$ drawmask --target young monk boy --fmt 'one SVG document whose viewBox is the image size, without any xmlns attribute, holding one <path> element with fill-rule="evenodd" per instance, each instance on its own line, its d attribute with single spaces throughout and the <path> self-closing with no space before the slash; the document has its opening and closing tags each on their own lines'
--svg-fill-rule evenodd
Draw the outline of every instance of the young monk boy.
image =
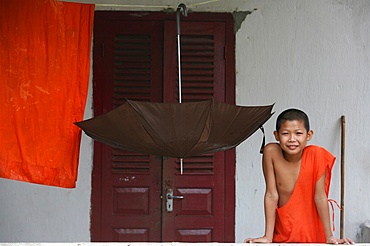
<svg viewBox="0 0 370 246">
<path fill-rule="evenodd" d="M 312 138 L 314 132 L 310 129 L 309 120 L 306 114 L 300 110 L 296 109 L 287 109 L 278 116 L 276 123 L 276 131 L 274 131 L 274 135 L 278 143 L 270 143 L 264 147 L 262 163 L 266 186 L 266 190 L 264 198 L 265 216 L 265 232 L 264 236 L 257 238 L 248 238 L 243 242 L 256 243 L 319 243 L 342 244 L 355 244 L 352 240 L 348 238 L 338 239 L 333 237 L 330 223 L 330 219 L 328 203 L 328 195 L 331 175 L 331 171 L 335 161 L 335 157 L 324 148 L 312 145 L 306 146 L 307 142 Z"/>
</svg>

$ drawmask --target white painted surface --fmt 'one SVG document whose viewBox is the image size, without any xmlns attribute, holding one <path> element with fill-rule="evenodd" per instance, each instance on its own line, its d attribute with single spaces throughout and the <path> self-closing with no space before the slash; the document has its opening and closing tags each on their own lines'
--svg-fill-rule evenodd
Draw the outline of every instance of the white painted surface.
<svg viewBox="0 0 370 246">
<path fill-rule="evenodd" d="M 237 103 L 242 105 L 275 103 L 276 114 L 265 126 L 267 139 L 271 141 L 276 117 L 282 110 L 291 107 L 298 107 L 307 112 L 311 120 L 312 129 L 316 132 L 311 143 L 321 145 L 338 157 L 334 170 L 330 197 L 340 201 L 340 116 L 346 115 L 346 140 L 345 235 L 359 241 L 360 237 L 360 225 L 370 217 L 370 200 L 368 187 L 370 186 L 369 143 L 370 131 L 370 112 L 369 108 L 370 102 L 370 62 L 370 1 L 323 1 L 319 0 L 303 1 L 292 1 L 250 1 L 246 3 L 249 9 L 257 8 L 246 20 L 237 34 L 236 46 L 237 66 Z M 260 164 L 261 158 L 257 153 L 261 134 L 257 133 L 237 148 L 237 194 L 236 239 L 239 243 L 246 235 L 259 236 L 264 229 L 262 205 L 264 186 Z M 336 227 L 339 228 L 339 217 L 336 216 Z M 339 216 L 339 209 L 335 213 Z"/>
<path fill-rule="evenodd" d="M 330 196 L 339 201 L 340 189 L 340 116 L 346 115 L 346 134 L 345 235 L 352 238 L 358 242 L 362 240 L 362 224 L 370 218 L 370 148 L 370 20 L 370 0 L 287 0 L 283 1 L 269 0 L 221 0 L 217 1 L 193 0 L 185 1 L 150 0 L 135 1 L 125 0 L 107 1 L 92 0 L 83 2 L 112 4 L 108 6 L 97 6 L 97 9 L 143 10 L 160 11 L 165 6 L 176 9 L 178 3 L 183 2 L 193 11 L 229 12 L 238 11 L 253 11 L 242 24 L 236 36 L 236 57 L 237 105 L 254 105 L 276 103 L 274 108 L 277 114 L 288 107 L 297 107 L 306 111 L 310 117 L 312 127 L 315 133 L 311 143 L 324 146 L 338 158 L 334 171 Z M 0 179 L 0 242 L 86 242 L 90 240 L 89 224 L 92 158 L 92 140 L 84 135 L 82 141 L 78 183 L 76 189 L 62 189 Z M 261 158 L 259 151 L 262 134 L 258 132 L 237 148 L 236 200 L 236 242 L 241 243 L 246 236 L 261 236 L 264 227 L 263 204 L 264 183 L 260 166 Z M 265 126 L 267 141 L 273 141 L 272 134 L 276 114 Z M 87 119 L 92 115 L 92 97 L 90 91 L 86 114 Z M 336 209 L 336 227 L 339 228 L 339 211 Z M 91 245 L 81 243 L 72 245 Z"/>
<path fill-rule="evenodd" d="M 74 243 L 0 243 L 0 246 L 192 246 L 196 245 L 209 246 L 241 246 L 246 244 L 242 243 L 180 243 L 176 242 L 168 243 L 87 243 L 85 242 L 79 243 Z M 301 244 L 296 244 L 263 244 L 265 246 L 288 246 L 303 245 Z M 307 244 L 310 246 L 327 246 L 327 244 Z M 370 244 L 365 243 L 355 244 L 358 246 L 369 246 Z M 258 246 L 262 244 L 248 244 L 252 246 Z"/>
</svg>

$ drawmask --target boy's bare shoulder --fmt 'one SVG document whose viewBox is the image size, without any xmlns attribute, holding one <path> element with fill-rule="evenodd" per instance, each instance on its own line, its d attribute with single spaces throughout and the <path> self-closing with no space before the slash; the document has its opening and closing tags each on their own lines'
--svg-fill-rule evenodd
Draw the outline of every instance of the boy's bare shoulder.
<svg viewBox="0 0 370 246">
<path fill-rule="evenodd" d="M 280 143 L 272 142 L 266 145 L 263 151 L 263 155 L 265 159 L 265 160 L 269 160 L 269 159 L 273 161 L 281 160 L 281 158 L 283 158 L 282 150 L 279 144 Z"/>
<path fill-rule="evenodd" d="M 281 148 L 279 144 L 275 142 L 271 142 L 273 143 L 268 143 L 264 148 L 263 153 L 266 154 L 277 153 L 281 153 Z"/>
</svg>

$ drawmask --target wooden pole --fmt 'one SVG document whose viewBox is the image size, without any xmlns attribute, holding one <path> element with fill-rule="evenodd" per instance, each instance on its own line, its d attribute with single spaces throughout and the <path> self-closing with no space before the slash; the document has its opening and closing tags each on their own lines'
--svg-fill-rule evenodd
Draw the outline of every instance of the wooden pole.
<svg viewBox="0 0 370 246">
<path fill-rule="evenodd" d="M 344 115 L 342 116 L 341 117 L 341 199 L 340 224 L 340 238 L 343 238 L 344 236 L 344 202 L 345 174 L 345 167 L 344 165 L 345 157 L 345 117 Z"/>
</svg>

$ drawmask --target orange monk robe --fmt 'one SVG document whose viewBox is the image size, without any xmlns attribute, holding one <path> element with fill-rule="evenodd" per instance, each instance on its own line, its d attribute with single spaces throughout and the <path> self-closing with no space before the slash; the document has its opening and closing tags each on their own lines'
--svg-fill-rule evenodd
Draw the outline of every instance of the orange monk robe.
<svg viewBox="0 0 370 246">
<path fill-rule="evenodd" d="M 15 180 L 61 187 L 72 188 L 76 186 L 79 158 L 79 151 L 81 130 L 72 123 L 82 120 L 86 101 L 90 70 L 90 52 L 94 12 L 94 5 L 62 2 L 55 0 L 1 0 L 0 6 L 0 177 Z"/>
<path fill-rule="evenodd" d="M 305 147 L 302 158 L 300 172 L 292 195 L 289 201 L 283 206 L 277 209 L 275 227 L 273 238 L 273 243 L 325 243 L 326 239 L 323 227 L 318 213 L 316 207 L 314 199 L 315 191 L 315 184 L 326 171 L 325 191 L 328 196 L 332 168 L 336 159 L 332 154 L 322 147 L 312 145 Z"/>
</svg>

